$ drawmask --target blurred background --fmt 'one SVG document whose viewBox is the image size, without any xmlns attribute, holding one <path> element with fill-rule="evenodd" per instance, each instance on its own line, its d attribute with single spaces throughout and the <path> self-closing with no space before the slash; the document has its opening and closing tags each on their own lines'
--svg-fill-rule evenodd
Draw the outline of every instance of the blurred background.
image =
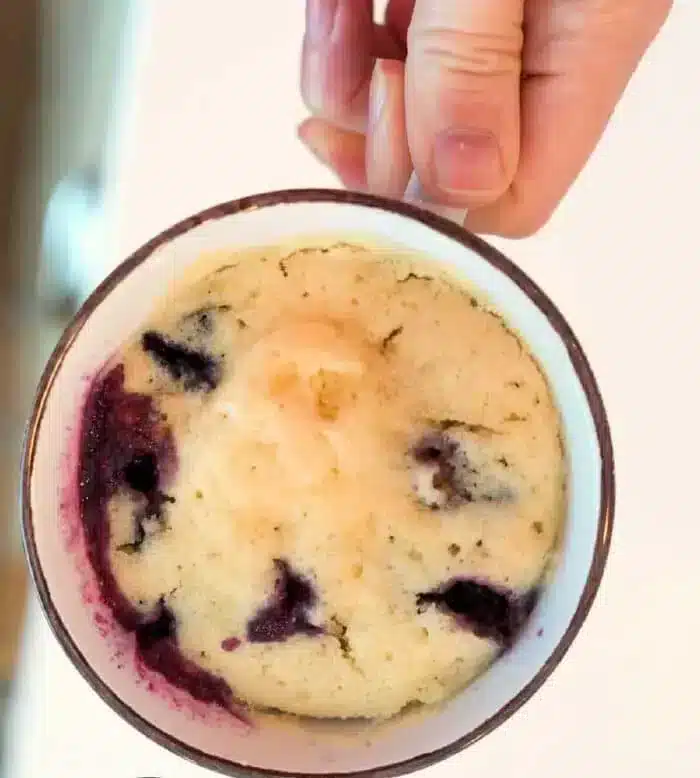
<svg viewBox="0 0 700 778">
<path fill-rule="evenodd" d="M 9 0 L 0 5 L 0 365 L 0 435 L 0 731 L 5 716 L 18 652 L 28 584 L 22 553 L 17 512 L 17 465 L 23 430 L 35 384 L 45 360 L 80 299 L 79 262 L 94 245 L 88 245 L 101 200 L 101 173 L 112 120 L 115 115 L 116 80 L 128 17 L 128 3 L 124 0 Z"/>
</svg>

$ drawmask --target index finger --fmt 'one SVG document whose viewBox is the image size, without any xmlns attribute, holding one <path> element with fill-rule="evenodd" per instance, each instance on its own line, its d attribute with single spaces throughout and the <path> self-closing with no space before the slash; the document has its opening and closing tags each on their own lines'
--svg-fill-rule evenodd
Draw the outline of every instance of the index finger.
<svg viewBox="0 0 700 778">
<path fill-rule="evenodd" d="M 310 111 L 315 115 L 346 129 L 362 132 L 366 125 L 370 83 L 374 61 L 374 28 L 372 0 L 306 0 L 306 31 L 303 44 L 301 85 L 303 97 Z"/>
<path fill-rule="evenodd" d="M 414 0 L 389 0 L 386 27 L 374 24 L 372 0 L 306 0 L 306 32 L 303 43 L 301 88 L 305 102 L 312 114 L 343 129 L 364 133 L 367 124 L 370 84 L 376 59 L 403 59 L 405 55 L 405 34 Z"/>
</svg>

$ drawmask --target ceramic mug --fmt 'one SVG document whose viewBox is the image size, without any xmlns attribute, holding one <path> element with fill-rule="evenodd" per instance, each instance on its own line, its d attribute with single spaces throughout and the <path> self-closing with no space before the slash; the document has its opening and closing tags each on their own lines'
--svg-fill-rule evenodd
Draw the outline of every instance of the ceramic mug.
<svg viewBox="0 0 700 778">
<path fill-rule="evenodd" d="M 23 461 L 23 527 L 27 555 L 45 613 L 62 647 L 89 684 L 118 714 L 161 745 L 203 766 L 230 775 L 397 775 L 423 768 L 461 750 L 501 724 L 536 692 L 565 654 L 588 613 L 602 577 L 610 542 L 614 504 L 613 450 L 604 407 L 590 367 L 574 334 L 553 303 L 523 272 L 488 244 L 447 220 L 409 204 L 341 191 L 294 190 L 259 195 L 215 206 L 170 227 L 133 254 L 94 291 L 63 336 L 44 371 L 30 423 Z M 243 248 L 327 234 L 335 240 L 362 235 L 434 258 L 469 278 L 526 342 L 547 376 L 560 413 L 569 474 L 567 514 L 555 564 L 535 610 L 518 642 L 460 694 L 437 706 L 402 715 L 386 724 L 323 721 L 254 713 L 249 727 L 223 711 L 194 704 L 183 691 L 166 693 L 146 669 L 135 667 L 129 637 L 120 633 L 100 599 L 94 574 L 87 561 L 71 486 L 75 484 L 75 450 L 82 399 L 96 370 L 144 323 L 161 291 L 205 250 Z"/>
</svg>

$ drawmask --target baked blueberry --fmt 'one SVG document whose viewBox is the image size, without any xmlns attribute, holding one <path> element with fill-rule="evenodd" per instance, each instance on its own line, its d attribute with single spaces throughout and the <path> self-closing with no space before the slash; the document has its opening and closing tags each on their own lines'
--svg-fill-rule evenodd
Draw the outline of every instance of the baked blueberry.
<svg viewBox="0 0 700 778">
<path fill-rule="evenodd" d="M 247 623 L 247 639 L 255 643 L 282 642 L 295 634 L 316 635 L 323 630 L 309 621 L 309 613 L 316 602 L 316 596 L 309 581 L 299 574 L 293 571 L 286 561 L 277 559 L 274 563 L 277 575 L 275 583 L 275 590 L 269 602 L 259 610 L 255 616 Z"/>
<path fill-rule="evenodd" d="M 460 626 L 470 630 L 479 637 L 490 639 L 505 648 L 512 645 L 535 606 L 537 597 L 536 590 L 521 594 L 483 582 L 465 578 L 454 578 L 446 584 L 426 593 L 422 593 L 417 596 L 417 603 L 419 610 L 428 605 L 433 605 L 455 617 Z"/>
<path fill-rule="evenodd" d="M 171 431 L 162 419 L 152 398 L 146 395 L 126 391 L 124 387 L 124 367 L 118 365 L 97 381 L 89 393 L 84 410 L 78 475 L 80 499 L 90 541 L 90 532 L 106 522 L 105 511 L 107 502 L 119 489 L 128 488 L 157 502 L 164 463 L 174 463 L 175 453 Z"/>
<path fill-rule="evenodd" d="M 473 495 L 465 476 L 469 468 L 469 463 L 458 442 L 444 432 L 434 431 L 424 435 L 412 449 L 411 454 L 418 467 L 415 474 L 414 489 L 420 501 L 433 510 L 454 507 L 473 501 Z"/>
<path fill-rule="evenodd" d="M 134 527 L 133 540 L 119 547 L 119 550 L 131 553 L 140 550 L 147 534 L 145 526 L 146 522 L 154 519 L 163 524 L 163 508 L 165 504 L 175 502 L 174 498 L 164 493 L 158 489 L 160 478 L 158 460 L 153 452 L 138 454 L 124 468 L 123 477 L 126 484 L 130 489 L 146 498 L 144 507 L 134 510 Z"/>
<path fill-rule="evenodd" d="M 152 650 L 154 646 L 165 641 L 176 641 L 176 621 L 173 612 L 165 603 L 164 598 L 159 599 L 154 616 L 137 627 L 135 631 L 137 645 L 140 651 L 145 652 Z"/>
<path fill-rule="evenodd" d="M 146 620 L 141 622 L 135 629 L 137 651 L 143 663 L 160 674 L 171 683 L 186 690 L 196 699 L 202 702 L 215 704 L 233 711 L 234 703 L 232 691 L 223 679 L 210 673 L 182 655 L 177 644 L 177 621 L 172 611 L 161 597 L 156 606 L 154 613 Z"/>
<path fill-rule="evenodd" d="M 146 536 L 144 522 L 147 517 L 160 516 L 163 504 L 173 499 L 160 491 L 163 467 L 174 469 L 175 453 L 171 430 L 164 422 L 152 397 L 126 391 L 123 365 L 118 365 L 94 382 L 84 405 L 78 467 L 78 487 L 81 514 L 88 555 L 97 575 L 103 600 L 123 628 L 135 635 L 137 652 L 144 664 L 162 675 L 173 684 L 188 691 L 196 699 L 234 710 L 233 694 L 227 683 L 184 658 L 177 647 L 177 624 L 173 613 L 161 597 L 154 612 L 146 617 L 123 595 L 112 570 L 109 554 L 110 532 L 107 508 L 110 499 L 119 489 L 127 488 L 145 497 L 145 507 L 134 515 L 135 527 L 131 550 L 138 550 Z"/>
<path fill-rule="evenodd" d="M 142 349 L 151 356 L 170 376 L 175 381 L 181 381 L 185 390 L 193 390 L 210 391 L 216 388 L 220 380 L 221 374 L 221 365 L 217 359 L 205 352 L 177 342 L 155 331 L 146 331 L 141 338 Z"/>
<path fill-rule="evenodd" d="M 458 426 L 468 430 L 475 426 L 451 421 L 441 422 L 438 428 L 424 434 L 413 448 L 411 454 L 415 463 L 413 488 L 420 502 L 432 509 L 455 508 L 471 502 L 511 502 L 515 496 L 513 490 L 482 465 L 478 466 L 466 452 L 463 443 L 447 430 Z"/>
<path fill-rule="evenodd" d="M 151 451 L 147 453 L 137 454 L 125 467 L 123 472 L 125 481 L 128 486 L 135 491 L 147 495 L 156 490 L 159 480 L 158 463 L 156 457 Z"/>
</svg>

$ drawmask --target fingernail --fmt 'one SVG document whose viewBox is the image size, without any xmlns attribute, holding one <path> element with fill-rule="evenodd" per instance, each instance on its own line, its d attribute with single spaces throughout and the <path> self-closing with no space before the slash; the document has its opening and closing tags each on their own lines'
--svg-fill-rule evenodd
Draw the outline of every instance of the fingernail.
<svg viewBox="0 0 700 778">
<path fill-rule="evenodd" d="M 306 11 L 306 33 L 309 40 L 312 44 L 317 44 L 322 43 L 328 40 L 333 30 L 339 0 L 307 0 Z"/>
<path fill-rule="evenodd" d="M 450 130 L 440 133 L 436 138 L 434 150 L 434 161 L 437 183 L 444 192 L 455 193 L 486 192 L 500 188 L 504 174 L 504 170 L 499 145 L 495 136 L 491 132 L 476 130 Z"/>
</svg>

